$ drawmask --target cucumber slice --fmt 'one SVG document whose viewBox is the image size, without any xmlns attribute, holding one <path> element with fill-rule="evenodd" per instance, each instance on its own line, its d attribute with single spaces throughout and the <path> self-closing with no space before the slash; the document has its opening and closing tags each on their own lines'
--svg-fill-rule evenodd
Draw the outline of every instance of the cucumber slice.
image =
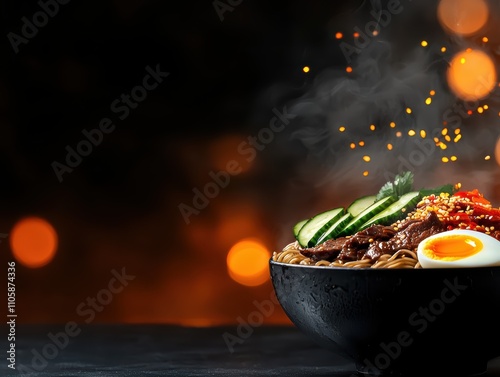
<svg viewBox="0 0 500 377">
<path fill-rule="evenodd" d="M 295 238 L 297 239 L 298 235 L 300 230 L 303 226 L 309 219 L 304 219 L 295 224 L 293 228 L 293 233 Z"/>
<path fill-rule="evenodd" d="M 345 208 L 339 207 L 334 209 L 326 211 L 316 215 L 310 219 L 303 225 L 298 234 L 297 240 L 302 247 L 310 247 L 315 246 L 317 240 L 323 233 L 331 224 L 339 219 L 345 212 Z"/>
<path fill-rule="evenodd" d="M 404 218 L 408 212 L 410 212 L 418 203 L 422 196 L 422 194 L 418 191 L 413 191 L 415 192 L 410 192 L 403 195 L 395 202 L 390 205 L 385 209 L 370 219 L 361 226 L 361 228 L 365 228 L 371 225 L 375 224 L 386 225 L 390 225 L 400 219 Z"/>
<path fill-rule="evenodd" d="M 320 244 L 324 242 L 329 239 L 336 238 L 337 236 L 340 232 L 345 226 L 353 217 L 354 216 L 350 213 L 348 212 L 343 215 L 326 230 L 321 237 L 317 240 L 316 245 Z"/>
<path fill-rule="evenodd" d="M 376 200 L 376 195 L 366 195 L 368 196 L 361 197 L 353 201 L 347 208 L 347 212 L 351 213 L 353 217 L 357 216 L 360 213 L 375 202 Z"/>
<path fill-rule="evenodd" d="M 387 196 L 375 202 L 357 215 L 352 219 L 349 222 L 340 232 L 337 236 L 345 236 L 352 235 L 358 231 L 363 229 L 362 225 L 370 219 L 385 209 L 397 200 L 395 196 Z"/>
</svg>

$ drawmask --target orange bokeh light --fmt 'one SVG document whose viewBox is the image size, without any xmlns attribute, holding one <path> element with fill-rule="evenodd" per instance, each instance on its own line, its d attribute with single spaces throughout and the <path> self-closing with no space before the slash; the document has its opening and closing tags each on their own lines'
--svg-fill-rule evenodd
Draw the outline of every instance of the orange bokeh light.
<svg viewBox="0 0 500 377">
<path fill-rule="evenodd" d="M 497 140 L 495 150 L 495 158 L 496 162 L 500 167 L 500 136 Z"/>
<path fill-rule="evenodd" d="M 227 264 L 228 272 L 231 278 L 242 285 L 251 286 L 257 286 L 266 282 L 269 278 L 269 271 L 268 267 L 270 254 L 266 247 L 257 239 L 248 238 L 239 241 L 231 248 L 227 256 Z"/>
<path fill-rule="evenodd" d="M 58 239 L 56 231 L 50 223 L 44 219 L 37 217 L 26 217 L 15 224 L 10 234 L 9 240 L 11 249 L 16 260 L 20 263 L 31 268 L 36 268 L 44 266 L 50 262 L 54 258 L 58 244 Z"/>
<path fill-rule="evenodd" d="M 448 68 L 447 75 L 447 79 L 450 89 L 454 92 L 457 97 L 467 101 L 474 101 L 486 97 L 492 91 L 496 84 L 497 78 L 497 74 L 495 64 L 491 57 L 482 51 L 469 48 L 456 54 L 452 59 Z"/>
<path fill-rule="evenodd" d="M 441 0 L 438 5 L 437 12 L 438 19 L 445 30 L 464 36 L 472 35 L 482 29 L 488 21 L 489 9 L 485 0 Z"/>
</svg>

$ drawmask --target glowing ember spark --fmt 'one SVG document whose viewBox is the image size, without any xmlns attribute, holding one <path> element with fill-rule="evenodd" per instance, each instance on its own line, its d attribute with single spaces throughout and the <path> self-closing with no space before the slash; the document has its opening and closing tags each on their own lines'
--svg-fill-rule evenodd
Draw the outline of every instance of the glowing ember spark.
<svg viewBox="0 0 500 377">
<path fill-rule="evenodd" d="M 304 73 L 308 73 L 310 71 L 310 67 L 308 66 L 304 66 L 303 69 L 302 69 Z"/>
<path fill-rule="evenodd" d="M 336 40 L 337 39 L 341 39 L 343 38 L 343 34 L 341 32 L 337 32 L 335 35 Z"/>
<path fill-rule="evenodd" d="M 365 155 L 364 157 L 363 155 L 363 159 L 365 162 L 369 162 L 371 161 L 371 157 L 367 155 Z"/>
<path fill-rule="evenodd" d="M 427 47 L 428 46 L 428 42 L 424 40 L 421 42 L 421 46 L 423 47 Z"/>
<path fill-rule="evenodd" d="M 339 132 L 344 132 L 346 129 L 346 127 L 344 126 L 340 126 L 339 128 Z"/>
</svg>

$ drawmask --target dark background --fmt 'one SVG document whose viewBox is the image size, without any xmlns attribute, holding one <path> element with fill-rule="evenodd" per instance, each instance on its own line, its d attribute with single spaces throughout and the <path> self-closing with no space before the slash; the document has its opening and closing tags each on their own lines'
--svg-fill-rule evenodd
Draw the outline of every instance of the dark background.
<svg viewBox="0 0 500 377">
<path fill-rule="evenodd" d="M 430 129 L 441 128 L 445 111 L 461 103 L 448 93 L 443 73 L 451 53 L 469 44 L 478 44 L 483 34 L 460 40 L 444 33 L 435 16 L 436 1 L 401 1 L 402 11 L 362 50 L 367 59 L 348 62 L 339 44 L 344 41 L 354 45 L 353 32 L 373 19 L 372 9 L 387 9 L 387 1 L 243 1 L 219 17 L 211 1 L 72 1 L 59 7 L 58 12 L 16 53 L 6 35 L 21 32 L 24 17 L 30 20 L 41 7 L 36 1 L 2 1 L 2 35 L 0 67 L 0 232 L 8 234 L 14 223 L 26 215 L 38 215 L 48 220 L 58 232 L 59 246 L 55 259 L 44 268 L 30 269 L 18 264 L 16 282 L 20 323 L 82 321 L 74 308 L 107 286 L 112 270 L 124 269 L 136 279 L 94 318 L 96 322 L 161 322 L 195 325 L 233 323 L 255 310 L 254 301 L 266 300 L 272 292 L 271 282 L 250 288 L 234 282 L 226 273 L 226 253 L 235 242 L 246 237 L 257 237 L 272 251 L 291 241 L 291 228 L 296 221 L 334 206 L 345 205 L 360 195 L 373 193 L 408 160 L 416 145 L 412 140 L 400 143 L 393 157 L 382 153 L 390 138 L 388 130 L 373 134 L 366 130 L 369 124 L 386 125 L 394 119 L 402 131 L 423 124 Z M 461 181 L 466 187 L 479 187 L 489 198 L 500 203 L 499 172 L 494 156 L 498 125 L 498 105 L 492 97 L 487 115 L 458 118 L 466 141 L 446 152 L 459 155 L 457 164 L 441 164 L 439 150 L 413 166 L 418 187 Z M 186 225 L 178 208 L 181 203 L 192 205 L 193 188 L 203 188 L 210 180 L 209 171 L 218 172 L 232 159 L 246 169 Z M 94 129 L 108 116 L 116 127 L 60 183 L 51 164 L 55 161 L 65 163 L 67 145 L 74 148 L 83 138 L 82 130 Z M 286 107 L 297 117 L 248 163 L 236 149 L 240 143 L 269 125 L 274 110 Z M 170 74 L 122 121 L 110 109 L 111 103 L 143 81 L 148 64 Z M 349 152 L 349 141 L 367 140 L 367 152 L 373 156 L 368 169 L 356 150 Z M 430 89 L 437 89 L 435 112 L 417 112 Z M 497 58 L 499 34 L 490 28 L 488 50 Z M 278 306 L 266 321 L 288 324 L 286 316 Z M 3 261 L 14 260 L 6 239 L 0 246 Z M 341 123 L 348 127 L 348 138 L 335 131 Z M 413 106 L 415 117 L 405 119 L 404 108 Z M 430 47 L 423 52 L 419 42 L 428 39 Z M 354 66 L 353 77 L 344 72 L 348 65 Z M 438 53 L 442 45 L 448 46 L 448 54 Z M 334 38 L 337 31 L 345 34 L 341 41 Z"/>
</svg>

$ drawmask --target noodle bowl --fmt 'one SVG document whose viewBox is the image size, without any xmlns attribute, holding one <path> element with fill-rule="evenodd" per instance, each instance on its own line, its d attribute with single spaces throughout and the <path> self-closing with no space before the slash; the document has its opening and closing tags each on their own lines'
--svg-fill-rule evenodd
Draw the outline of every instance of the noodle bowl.
<svg viewBox="0 0 500 377">
<path fill-rule="evenodd" d="M 500 356 L 500 328 L 497 324 L 500 313 L 500 264 L 476 265 L 470 261 L 474 258 L 498 262 L 500 249 L 500 208 L 494 208 L 477 190 L 425 195 L 415 206 L 401 211 L 406 217 L 394 222 L 394 218 L 381 222 L 377 216 L 355 228 L 343 224 L 339 232 L 330 232 L 340 221 L 316 227 L 315 217 L 303 223 L 298 222 L 292 231 L 296 239 L 274 252 L 269 262 L 271 281 L 281 306 L 294 325 L 321 345 L 354 361 L 358 374 L 397 376 L 446 375 L 477 376 L 486 372 L 488 361 Z M 468 233 L 467 238 L 452 238 L 449 232 Z M 463 265 L 453 266 L 454 255 L 466 261 Z M 489 258 L 495 253 L 497 258 Z"/>
</svg>

